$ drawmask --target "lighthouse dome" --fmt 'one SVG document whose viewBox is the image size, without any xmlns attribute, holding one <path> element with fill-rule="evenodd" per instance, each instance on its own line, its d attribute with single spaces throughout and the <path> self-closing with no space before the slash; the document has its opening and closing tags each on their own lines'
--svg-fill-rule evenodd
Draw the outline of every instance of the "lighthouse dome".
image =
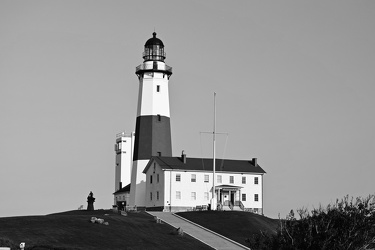
<svg viewBox="0 0 375 250">
<path fill-rule="evenodd" d="M 164 47 L 164 45 L 162 41 L 158 38 L 156 36 L 156 32 L 153 32 L 153 37 L 147 40 L 145 44 L 145 48 L 147 45 L 147 47 L 149 46 L 158 45 L 162 47 Z"/>
<path fill-rule="evenodd" d="M 164 62 L 164 60 L 166 57 L 166 55 L 164 51 L 164 45 L 162 41 L 158 38 L 156 36 L 156 32 L 153 32 L 153 37 L 147 40 L 145 44 L 144 49 L 143 56 L 144 62 L 149 61 L 159 61 Z"/>
</svg>

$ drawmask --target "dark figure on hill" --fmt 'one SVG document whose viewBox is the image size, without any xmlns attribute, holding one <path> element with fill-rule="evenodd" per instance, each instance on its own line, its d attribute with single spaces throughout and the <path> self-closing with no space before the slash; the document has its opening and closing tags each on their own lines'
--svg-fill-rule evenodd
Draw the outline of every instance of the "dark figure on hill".
<svg viewBox="0 0 375 250">
<path fill-rule="evenodd" d="M 88 211 L 92 211 L 94 210 L 94 206 L 93 204 L 95 201 L 95 197 L 94 199 L 92 191 L 90 191 L 89 196 L 87 198 L 87 204 L 88 202 L 87 209 Z"/>
</svg>

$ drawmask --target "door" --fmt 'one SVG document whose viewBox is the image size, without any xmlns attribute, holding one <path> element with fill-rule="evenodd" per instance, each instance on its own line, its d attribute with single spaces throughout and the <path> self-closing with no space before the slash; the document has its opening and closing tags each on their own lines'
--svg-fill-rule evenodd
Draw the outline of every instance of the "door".
<svg viewBox="0 0 375 250">
<path fill-rule="evenodd" d="M 235 203 L 235 192 L 231 192 L 230 197 L 230 201 L 233 206 Z"/>
</svg>

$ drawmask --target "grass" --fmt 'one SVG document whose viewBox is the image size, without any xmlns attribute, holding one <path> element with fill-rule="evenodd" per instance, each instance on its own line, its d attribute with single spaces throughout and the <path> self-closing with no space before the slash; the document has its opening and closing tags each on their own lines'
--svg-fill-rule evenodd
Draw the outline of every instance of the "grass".
<svg viewBox="0 0 375 250">
<path fill-rule="evenodd" d="M 251 235 L 260 233 L 260 231 L 266 232 L 271 234 L 276 233 L 276 229 L 278 225 L 278 220 L 269 218 L 264 216 L 252 213 L 246 212 L 228 211 L 230 212 L 220 211 L 196 211 L 192 212 L 181 212 L 176 214 L 204 227 L 209 229 L 235 241 L 246 246 L 247 244 L 246 239 L 250 237 Z"/>
<path fill-rule="evenodd" d="M 0 244 L 11 244 L 12 249 L 18 249 L 19 243 L 26 242 L 26 249 L 42 250 L 51 249 L 57 250 L 106 249 L 125 249 L 129 250 L 148 249 L 213 249 L 208 246 L 198 241 L 187 235 L 182 236 L 174 235 L 174 229 L 166 224 L 159 224 L 155 222 L 151 216 L 145 213 L 128 213 L 128 216 L 123 216 L 108 210 L 98 210 L 92 211 L 79 210 L 43 216 L 32 216 L 0 218 Z M 108 226 L 89 222 L 91 217 L 99 217 L 110 223 Z"/>
</svg>

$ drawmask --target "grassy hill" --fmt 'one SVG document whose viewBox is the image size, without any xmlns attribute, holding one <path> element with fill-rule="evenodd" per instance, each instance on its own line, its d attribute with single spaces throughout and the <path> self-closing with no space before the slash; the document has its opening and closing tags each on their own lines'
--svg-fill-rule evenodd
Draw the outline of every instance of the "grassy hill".
<svg viewBox="0 0 375 250">
<path fill-rule="evenodd" d="M 6 245 L 18 250 L 19 242 L 26 242 L 26 249 L 42 250 L 51 249 L 57 250 L 110 249 L 204 249 L 213 249 L 187 235 L 182 237 L 174 234 L 174 229 L 166 224 L 157 224 L 152 217 L 146 213 L 128 213 L 128 216 L 123 216 L 108 210 L 86 211 L 82 210 L 54 214 L 43 216 L 31 216 L 0 218 L 0 247 L 8 241 Z M 178 213 L 179 215 L 241 243 L 246 245 L 245 240 L 253 233 L 259 233 L 259 230 L 270 232 L 274 231 L 277 225 L 277 220 L 250 213 L 238 212 L 227 212 L 203 211 L 201 212 L 190 212 Z M 91 217 L 103 218 L 109 225 L 96 224 L 90 222 Z"/>
<path fill-rule="evenodd" d="M 247 245 L 246 240 L 248 238 L 253 234 L 259 234 L 260 231 L 266 232 L 271 234 L 276 233 L 276 229 L 279 223 L 277 219 L 273 219 L 253 213 L 232 211 L 228 212 L 222 211 L 202 211 L 196 212 L 183 212 L 176 214 L 202 226 L 218 233 L 237 242 L 246 246 Z"/>
<path fill-rule="evenodd" d="M 51 249 L 60 250 L 69 249 L 112 249 L 126 249 L 130 250 L 147 249 L 213 249 L 185 234 L 183 237 L 173 234 L 173 228 L 166 224 L 157 224 L 150 215 L 143 213 L 129 213 L 128 216 L 123 216 L 108 210 L 84 211 L 81 210 L 43 216 L 32 216 L 0 218 L 0 242 L 9 239 L 10 243 L 13 243 L 13 249 L 18 249 L 20 241 L 26 243 L 26 249 L 42 250 Z M 90 222 L 91 217 L 101 218 L 110 223 L 108 226 L 101 224 L 95 224 Z"/>
</svg>

